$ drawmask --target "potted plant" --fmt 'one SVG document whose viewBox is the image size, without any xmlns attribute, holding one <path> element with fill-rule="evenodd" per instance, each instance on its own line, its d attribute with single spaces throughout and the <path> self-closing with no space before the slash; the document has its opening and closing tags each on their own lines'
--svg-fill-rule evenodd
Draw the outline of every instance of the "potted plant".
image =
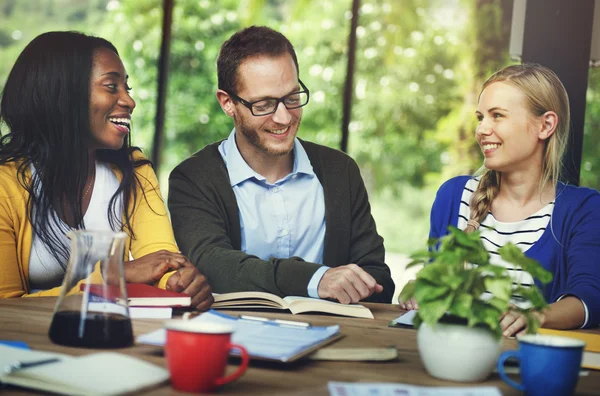
<svg viewBox="0 0 600 396">
<path fill-rule="evenodd" d="M 525 287 L 520 284 L 515 285 L 506 268 L 490 263 L 490 256 L 480 239 L 479 232 L 466 233 L 450 225 L 449 234 L 438 240 L 433 239 L 428 242 L 429 249 L 412 254 L 413 261 L 407 267 L 423 264 L 423 268 L 418 272 L 415 280 L 408 282 L 399 296 L 404 301 L 414 297 L 420 307 L 412 321 L 418 329 L 417 339 L 420 354 L 427 371 L 434 377 L 458 381 L 481 381 L 488 377 L 494 367 L 502 347 L 501 316 L 510 309 L 526 316 L 528 333 L 535 333 L 539 327 L 539 321 L 535 313 L 545 309 L 547 304 L 539 289 L 535 286 Z M 519 248 L 512 244 L 507 244 L 498 250 L 503 260 L 519 267 L 544 283 L 551 281 L 553 275 L 541 267 L 538 262 L 525 256 Z M 513 294 L 521 296 L 527 307 L 511 305 L 510 301 Z"/>
</svg>

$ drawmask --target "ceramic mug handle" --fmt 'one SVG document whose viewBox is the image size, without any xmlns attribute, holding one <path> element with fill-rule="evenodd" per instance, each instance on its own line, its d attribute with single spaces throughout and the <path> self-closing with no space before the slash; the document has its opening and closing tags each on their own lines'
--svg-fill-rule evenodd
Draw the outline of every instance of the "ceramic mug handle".
<svg viewBox="0 0 600 396">
<path fill-rule="evenodd" d="M 521 384 L 514 381 L 509 378 L 504 371 L 504 365 L 506 360 L 512 357 L 520 360 L 520 356 L 519 351 L 515 350 L 506 351 L 501 354 L 498 360 L 497 365 L 497 370 L 502 380 L 512 387 L 520 391 L 521 392 L 525 392 L 525 387 Z"/>
<path fill-rule="evenodd" d="M 228 348 L 229 350 L 236 349 L 240 351 L 241 355 L 242 361 L 238 369 L 230 375 L 216 379 L 215 382 L 217 386 L 220 386 L 235 380 L 239 378 L 246 370 L 248 366 L 249 362 L 249 355 L 246 349 L 242 346 L 237 344 L 229 343 Z"/>
</svg>

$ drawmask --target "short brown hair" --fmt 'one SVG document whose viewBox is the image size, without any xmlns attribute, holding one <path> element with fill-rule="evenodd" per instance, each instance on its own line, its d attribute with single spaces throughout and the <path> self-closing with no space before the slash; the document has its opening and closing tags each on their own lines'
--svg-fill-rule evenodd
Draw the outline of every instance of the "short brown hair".
<svg viewBox="0 0 600 396">
<path fill-rule="evenodd" d="M 294 48 L 290 41 L 282 34 L 268 27 L 262 26 L 251 26 L 233 34 L 221 47 L 217 61 L 218 81 L 218 88 L 229 93 L 236 93 L 238 88 L 237 84 L 238 80 L 237 75 L 240 64 L 248 58 L 262 55 L 279 56 L 288 53 L 292 58 L 299 75 L 299 70 L 297 58 Z"/>
</svg>

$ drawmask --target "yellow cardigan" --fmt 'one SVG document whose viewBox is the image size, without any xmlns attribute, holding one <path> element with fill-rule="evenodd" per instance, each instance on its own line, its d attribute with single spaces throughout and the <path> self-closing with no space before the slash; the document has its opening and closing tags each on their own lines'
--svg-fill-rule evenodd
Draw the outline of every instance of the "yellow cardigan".
<svg viewBox="0 0 600 396">
<path fill-rule="evenodd" d="M 61 293 L 59 287 L 30 294 L 29 279 L 29 265 L 33 231 L 32 226 L 27 217 L 27 203 L 28 193 L 20 184 L 17 178 L 18 165 L 12 162 L 0 166 L 0 298 L 34 296 L 57 296 Z M 124 261 L 129 261 L 129 254 L 136 259 L 158 250 L 178 251 L 171 225 L 158 185 L 158 181 L 150 164 L 135 169 L 147 198 L 145 200 L 139 190 L 136 208 L 131 219 L 131 224 L 137 239 L 127 238 Z M 169 272 L 159 281 L 158 286 L 164 288 L 168 279 L 174 272 Z M 120 180 L 122 176 L 116 167 L 112 169 Z M 143 158 L 142 153 L 136 152 L 134 158 Z M 100 276 L 98 269 L 90 276 L 95 277 Z M 27 173 L 26 177 L 30 179 L 31 175 Z"/>
</svg>

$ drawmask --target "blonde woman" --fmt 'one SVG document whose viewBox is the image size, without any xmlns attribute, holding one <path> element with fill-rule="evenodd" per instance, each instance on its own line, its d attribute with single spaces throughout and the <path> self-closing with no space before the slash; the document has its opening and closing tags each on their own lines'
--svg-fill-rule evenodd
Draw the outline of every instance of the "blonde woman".
<svg viewBox="0 0 600 396">
<path fill-rule="evenodd" d="M 485 157 L 483 166 L 476 177 L 460 176 L 447 181 L 439 190 L 432 208 L 430 236 L 437 238 L 446 234 L 448 225 L 453 225 L 468 232 L 479 230 L 483 242 L 495 263 L 505 266 L 497 253 L 498 248 L 508 242 L 514 243 L 530 257 L 536 259 L 553 274 L 553 281 L 541 289 L 551 307 L 541 316 L 543 327 L 558 329 L 597 327 L 600 322 L 600 194 L 595 190 L 566 185 L 558 181 L 562 158 L 567 144 L 569 131 L 569 103 L 567 94 L 556 74 L 546 67 L 535 64 L 508 66 L 493 75 L 484 83 L 475 114 L 479 121 L 476 131 L 476 139 Z M 524 318 L 508 311 L 501 320 L 504 336 L 519 335 L 525 331 L 526 324 Z M 534 284 L 530 274 L 508 267 L 512 276 L 525 284 Z M 415 308 L 414 301 L 402 305 Z"/>
</svg>

